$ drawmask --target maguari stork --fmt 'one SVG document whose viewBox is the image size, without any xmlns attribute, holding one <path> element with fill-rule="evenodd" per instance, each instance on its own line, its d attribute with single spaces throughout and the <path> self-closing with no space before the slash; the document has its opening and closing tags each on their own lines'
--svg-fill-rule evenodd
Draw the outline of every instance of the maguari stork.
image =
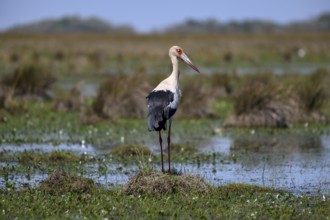
<svg viewBox="0 0 330 220">
<path fill-rule="evenodd" d="M 168 159 L 168 172 L 171 172 L 170 152 L 171 136 L 171 128 L 172 118 L 176 111 L 178 107 L 181 96 L 181 91 L 179 87 L 179 79 L 180 75 L 179 66 L 179 61 L 181 60 L 188 64 L 191 68 L 200 73 L 199 69 L 195 66 L 184 52 L 182 48 L 178 46 L 172 46 L 169 50 L 169 56 L 171 60 L 173 67 L 172 73 L 165 79 L 158 84 L 146 98 L 147 100 L 148 112 L 147 116 L 148 126 L 148 131 L 158 131 L 159 135 L 159 140 L 161 155 L 161 159 L 162 171 L 164 174 L 163 148 L 161 131 L 166 129 L 167 120 L 169 121 L 167 141 Z"/>
</svg>

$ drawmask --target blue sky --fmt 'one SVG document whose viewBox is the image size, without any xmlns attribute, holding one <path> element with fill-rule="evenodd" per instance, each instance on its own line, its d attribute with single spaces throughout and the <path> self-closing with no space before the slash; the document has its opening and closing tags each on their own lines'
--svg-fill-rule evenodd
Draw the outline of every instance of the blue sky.
<svg viewBox="0 0 330 220">
<path fill-rule="evenodd" d="M 176 23 L 182 22 L 189 18 L 198 19 L 204 19 L 213 18 L 222 21 L 250 19 L 262 19 L 271 20 L 280 23 L 286 23 L 298 20 L 314 17 L 323 12 L 330 11 L 330 0 L 225 0 L 205 0 L 201 1 L 173 0 L 165 0 L 161 1 L 151 0 L 120 0 L 116 1 L 106 0 L 24 0 L 0 0 L 0 30 L 3 30 L 13 25 L 26 23 L 47 18 L 56 18 L 67 15 L 77 15 L 82 17 L 97 16 L 115 24 L 129 24 L 141 32 L 146 32 L 163 28 Z"/>
</svg>

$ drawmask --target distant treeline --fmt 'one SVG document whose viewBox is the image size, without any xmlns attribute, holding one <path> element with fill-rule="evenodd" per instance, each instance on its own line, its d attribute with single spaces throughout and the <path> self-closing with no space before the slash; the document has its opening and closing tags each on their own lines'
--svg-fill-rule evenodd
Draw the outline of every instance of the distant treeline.
<svg viewBox="0 0 330 220">
<path fill-rule="evenodd" d="M 214 19 L 210 19 L 202 21 L 190 19 L 183 23 L 172 26 L 166 29 L 165 32 L 170 33 L 210 33 L 243 32 L 285 32 L 294 31 L 309 32 L 313 31 L 320 32 L 330 31 L 330 12 L 319 15 L 318 17 L 302 21 L 293 22 L 285 25 L 282 25 L 271 21 L 257 20 L 233 21 L 228 22 L 224 23 L 218 21 Z"/>
<path fill-rule="evenodd" d="M 182 23 L 171 26 L 157 33 L 209 33 L 254 32 L 290 32 L 294 31 L 309 32 L 323 32 L 330 31 L 330 12 L 322 14 L 317 17 L 302 21 L 298 21 L 283 25 L 271 21 L 259 20 L 232 21 L 224 23 L 214 19 L 210 19 L 201 21 L 201 20 L 190 19 Z M 23 25 L 18 25 L 8 29 L 6 32 L 33 33 L 64 33 L 87 32 L 110 33 L 136 33 L 136 30 L 131 25 L 124 25 L 116 26 L 99 18 L 93 17 L 84 19 L 76 16 L 69 16 L 57 19 L 49 19 Z"/>
<path fill-rule="evenodd" d="M 135 31 L 131 26 L 127 25 L 115 26 L 108 22 L 96 17 L 85 18 L 81 18 L 77 16 L 67 16 L 57 19 L 48 19 L 40 21 L 27 24 L 19 25 L 10 28 L 5 32 L 29 33 L 78 33 L 82 32 L 83 33 L 87 32 L 106 33 L 134 33 Z"/>
</svg>

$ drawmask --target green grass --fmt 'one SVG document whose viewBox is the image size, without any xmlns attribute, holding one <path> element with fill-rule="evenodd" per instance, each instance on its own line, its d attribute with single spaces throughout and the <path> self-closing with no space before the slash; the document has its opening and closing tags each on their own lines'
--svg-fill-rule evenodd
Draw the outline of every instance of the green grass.
<svg viewBox="0 0 330 220">
<path fill-rule="evenodd" d="M 73 219 L 75 218 L 102 219 L 106 218 L 111 219 L 129 219 L 133 218 L 148 219 L 173 218 L 180 219 L 294 219 L 327 219 L 330 214 L 330 205 L 329 198 L 324 196 L 318 197 L 295 196 L 287 193 L 270 189 L 240 184 L 238 185 L 228 185 L 212 188 L 212 192 L 204 195 L 196 193 L 187 194 L 175 193 L 162 196 L 134 195 L 125 195 L 121 189 L 106 190 L 101 187 L 97 187 L 88 193 L 80 193 L 68 192 L 60 194 L 51 193 L 36 189 L 28 189 L 4 191 L 0 192 L 1 207 L 0 218 L 14 218 L 23 219 L 30 218 Z"/>
</svg>

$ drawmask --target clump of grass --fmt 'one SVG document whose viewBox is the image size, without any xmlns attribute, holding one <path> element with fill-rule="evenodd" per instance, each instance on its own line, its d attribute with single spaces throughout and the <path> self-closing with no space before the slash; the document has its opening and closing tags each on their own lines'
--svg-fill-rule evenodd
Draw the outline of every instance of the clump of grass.
<svg viewBox="0 0 330 220">
<path fill-rule="evenodd" d="M 14 90 L 8 87 L 0 85 L 0 109 L 2 109 L 10 113 L 16 113 L 21 112 L 25 110 L 25 107 L 24 102 L 20 102 L 17 100 L 13 98 Z"/>
<path fill-rule="evenodd" d="M 80 177 L 63 171 L 56 171 L 47 178 L 46 180 L 42 181 L 38 188 L 39 190 L 51 193 L 57 194 L 61 194 L 69 192 L 78 193 L 85 193 L 92 192 L 95 186 L 94 182 L 92 179 Z"/>
<path fill-rule="evenodd" d="M 79 157 L 74 154 L 70 152 L 62 151 L 58 151 L 50 152 L 45 154 L 33 152 L 30 152 L 26 151 L 28 152 L 24 152 L 18 157 L 18 162 L 25 164 L 29 164 L 48 163 L 72 163 L 77 162 L 79 161 Z"/>
<path fill-rule="evenodd" d="M 131 176 L 124 190 L 126 194 L 131 195 L 158 195 L 156 196 L 164 195 L 168 195 L 172 194 L 177 193 L 188 195 L 196 193 L 206 194 L 210 192 L 211 188 L 208 184 L 204 182 L 202 178 L 193 175 L 187 174 L 177 175 L 173 175 L 166 173 L 151 171 L 148 172 L 144 171 L 139 171 L 135 176 Z"/>
<path fill-rule="evenodd" d="M 65 111 L 63 112 L 72 111 L 81 111 L 83 108 L 84 101 L 84 97 L 82 96 L 80 88 L 81 86 L 81 84 L 79 83 L 75 85 L 69 92 L 62 94 L 62 96 L 55 101 L 53 109 L 60 111 Z"/>
<path fill-rule="evenodd" d="M 184 111 L 178 110 L 176 117 L 193 118 L 200 118 L 211 117 L 215 114 L 212 110 L 211 105 L 215 98 L 210 88 L 206 83 L 205 85 L 205 80 L 199 79 L 198 80 L 198 76 L 192 76 L 187 78 L 183 81 L 182 92 L 183 97 L 182 97 L 180 105 L 180 109 L 184 109 Z"/>
<path fill-rule="evenodd" d="M 52 85 L 55 81 L 55 76 L 48 71 L 44 66 L 37 62 L 27 62 L 21 64 L 15 69 L 13 73 L 4 75 L 0 81 L 0 85 L 13 89 L 14 93 L 14 96 L 21 96 L 28 97 L 26 96 L 35 97 L 46 99 L 44 98 L 49 98 L 48 92 Z"/>
<path fill-rule="evenodd" d="M 225 122 L 225 126 L 261 127 L 288 127 L 292 121 L 296 121 L 301 118 L 301 114 L 298 103 L 295 99 L 288 96 L 290 90 L 287 88 L 285 89 L 278 85 L 272 75 L 254 75 L 247 79 L 247 80 L 240 90 L 239 89 L 233 98 L 234 104 L 234 114 L 229 117 Z"/>
<path fill-rule="evenodd" d="M 145 98 L 147 94 L 148 88 L 147 81 L 144 80 L 145 76 L 142 73 L 138 74 L 124 75 L 120 74 L 114 75 L 109 77 L 100 87 L 96 97 L 92 105 L 92 109 L 94 113 L 103 118 L 107 118 L 114 119 L 122 117 L 127 118 L 134 118 L 141 117 L 145 116 L 146 112 L 146 102 Z"/>
<path fill-rule="evenodd" d="M 145 156 L 152 155 L 152 153 L 147 147 L 140 145 L 122 145 L 124 146 L 119 146 L 113 149 L 111 153 L 116 156 L 124 157 L 131 156 Z"/>
<path fill-rule="evenodd" d="M 327 87 L 329 86 L 327 80 L 329 81 L 329 75 L 326 70 L 322 69 L 321 69 L 310 75 L 296 86 L 297 88 L 298 96 L 302 107 L 307 114 L 310 114 L 314 112 L 319 112 L 323 109 L 322 108 L 326 102 L 329 98 L 327 92 Z"/>
</svg>

